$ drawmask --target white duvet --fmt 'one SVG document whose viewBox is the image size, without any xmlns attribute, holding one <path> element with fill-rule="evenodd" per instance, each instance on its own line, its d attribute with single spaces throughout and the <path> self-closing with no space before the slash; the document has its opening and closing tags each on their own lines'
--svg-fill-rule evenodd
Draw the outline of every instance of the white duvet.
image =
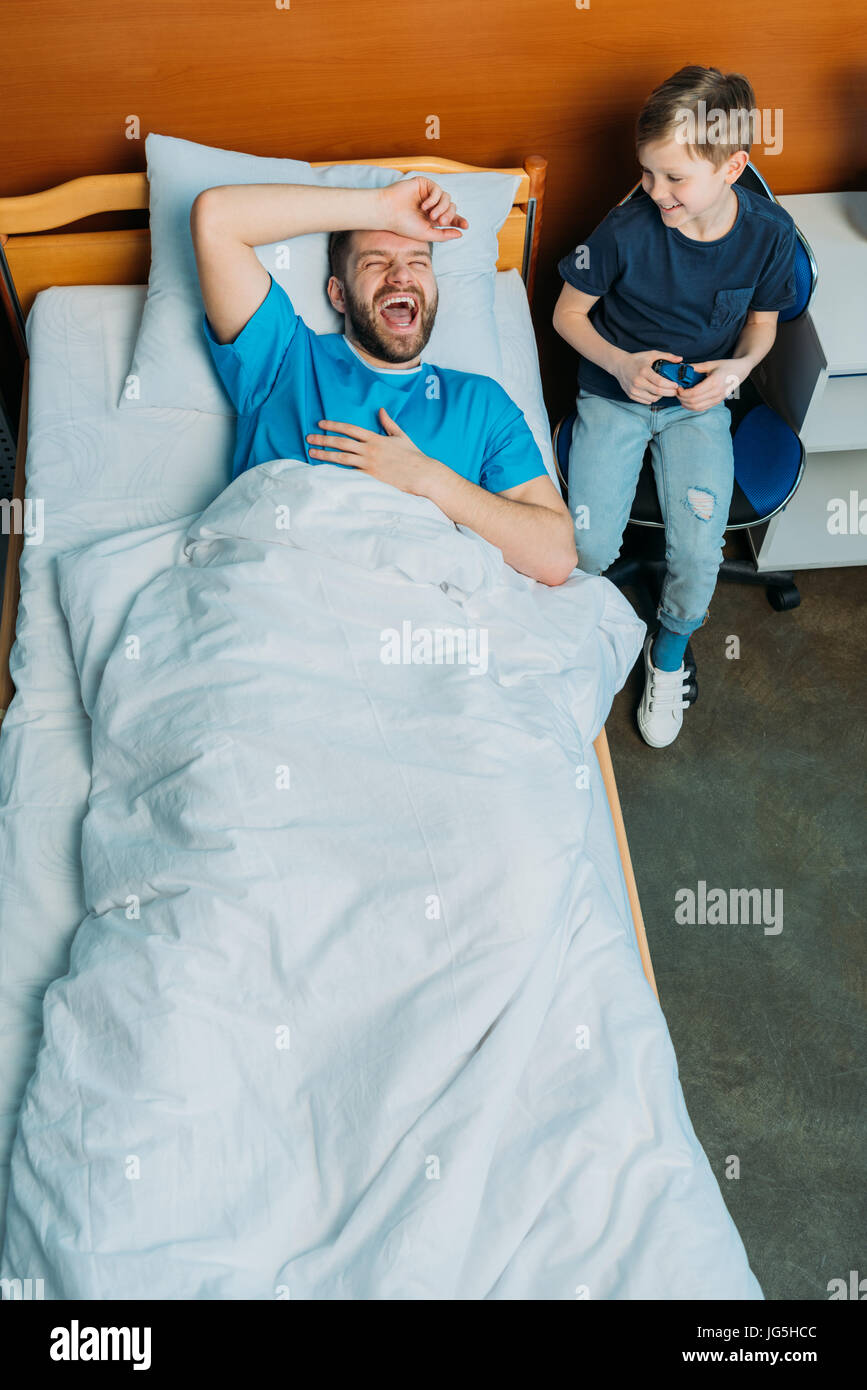
<svg viewBox="0 0 867 1390">
<path fill-rule="evenodd" d="M 552 590 L 515 574 L 491 545 L 451 524 L 436 507 L 353 471 L 279 460 L 244 473 L 200 516 L 92 545 L 59 560 L 61 594 L 93 739 L 93 781 L 81 848 L 88 914 L 75 935 L 68 972 L 45 993 L 44 1034 L 13 1150 L 2 1277 L 42 1280 L 49 1299 L 508 1299 L 761 1298 L 739 1238 L 685 1111 L 670 1040 L 612 888 L 601 875 L 585 837 L 595 794 L 583 773 L 595 737 L 640 648 L 643 626 L 610 583 L 579 574 Z"/>
</svg>

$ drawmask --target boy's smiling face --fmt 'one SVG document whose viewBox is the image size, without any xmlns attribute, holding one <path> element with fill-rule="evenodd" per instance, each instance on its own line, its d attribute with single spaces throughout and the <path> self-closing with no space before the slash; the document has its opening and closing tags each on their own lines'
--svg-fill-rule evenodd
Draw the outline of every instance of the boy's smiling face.
<svg viewBox="0 0 867 1390">
<path fill-rule="evenodd" d="M 730 188 L 747 163 L 747 153 L 739 151 L 717 168 L 708 160 L 693 154 L 687 144 L 668 139 L 644 145 L 637 151 L 642 170 L 642 187 L 655 203 L 665 226 L 676 227 L 690 235 L 711 238 L 721 220 L 730 218 Z"/>
</svg>

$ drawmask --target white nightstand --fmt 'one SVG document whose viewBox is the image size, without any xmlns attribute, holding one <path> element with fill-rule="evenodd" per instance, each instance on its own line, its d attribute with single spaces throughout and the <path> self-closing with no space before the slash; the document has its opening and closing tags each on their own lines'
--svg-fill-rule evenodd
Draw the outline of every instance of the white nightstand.
<svg viewBox="0 0 867 1390">
<path fill-rule="evenodd" d="M 756 369 L 753 377 L 767 402 L 800 435 L 806 452 L 804 477 L 791 503 L 766 525 L 749 533 L 758 570 L 793 570 L 867 564 L 867 191 L 780 196 L 777 201 L 792 217 L 812 249 L 818 268 L 817 286 L 808 310 L 797 320 L 779 325 L 774 348 Z"/>
</svg>

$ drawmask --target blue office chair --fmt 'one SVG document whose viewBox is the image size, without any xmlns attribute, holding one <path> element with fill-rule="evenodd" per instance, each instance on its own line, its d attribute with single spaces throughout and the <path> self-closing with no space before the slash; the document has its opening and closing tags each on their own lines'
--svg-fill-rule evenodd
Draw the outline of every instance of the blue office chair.
<svg viewBox="0 0 867 1390">
<path fill-rule="evenodd" d="M 765 524 L 788 504 L 803 476 L 805 452 L 798 435 L 763 401 L 751 378 L 739 387 L 739 397 L 726 402 L 731 412 L 735 481 L 726 532 L 751 529 Z M 635 553 L 617 558 L 605 575 L 619 586 L 638 583 L 648 590 L 655 611 L 665 573 L 664 536 L 657 535 Z M 791 572 L 778 571 L 759 573 L 753 562 L 723 558 L 718 576 L 723 580 L 764 586 L 771 605 L 779 612 L 797 607 L 801 598 Z M 658 533 L 665 531 L 648 446 L 630 513 L 629 526 L 647 528 Z M 806 311 L 815 289 L 818 274 L 813 252 L 798 229 L 795 264 L 796 298 L 794 306 L 780 312 L 778 322 L 793 321 Z M 573 408 L 556 426 L 553 435 L 554 454 L 564 498 L 568 498 L 568 459 L 577 408 Z M 738 181 L 747 188 L 773 200 L 771 191 L 759 172 L 749 161 Z M 694 657 L 688 645 L 685 664 L 691 675 L 688 697 L 693 701 L 698 697 Z M 641 190 L 640 180 L 621 201 L 622 204 Z"/>
</svg>

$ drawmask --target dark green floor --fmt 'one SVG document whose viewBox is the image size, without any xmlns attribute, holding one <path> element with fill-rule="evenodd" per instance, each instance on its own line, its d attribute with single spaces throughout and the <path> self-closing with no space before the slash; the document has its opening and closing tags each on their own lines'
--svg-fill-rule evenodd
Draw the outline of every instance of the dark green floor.
<svg viewBox="0 0 867 1390">
<path fill-rule="evenodd" d="M 691 642 L 698 667 L 699 695 L 674 746 L 653 751 L 640 740 L 633 717 L 644 680 L 637 664 L 609 716 L 608 734 L 662 1007 L 674 1042 L 687 1106 L 767 1298 L 827 1299 L 829 1279 L 867 1276 L 865 1197 L 865 898 L 867 723 L 867 578 L 862 568 L 802 572 L 795 576 L 804 602 L 793 612 L 775 613 L 761 589 L 720 583 L 707 622 Z M 711 888 L 780 888 L 783 892 L 783 931 L 770 936 L 758 925 L 677 925 L 675 893 L 702 880 Z M 726 637 L 740 637 L 740 660 L 726 660 Z M 724 1177 L 728 1155 L 740 1159 L 740 1178 Z"/>
</svg>

